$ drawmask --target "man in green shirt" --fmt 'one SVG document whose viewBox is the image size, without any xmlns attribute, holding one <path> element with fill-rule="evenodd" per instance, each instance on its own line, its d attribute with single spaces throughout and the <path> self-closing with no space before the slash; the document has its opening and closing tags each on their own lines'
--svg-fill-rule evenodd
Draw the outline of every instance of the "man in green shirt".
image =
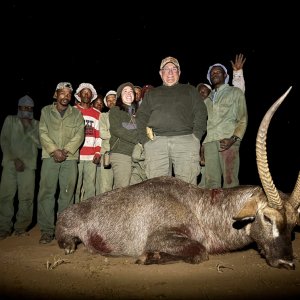
<svg viewBox="0 0 300 300">
<path fill-rule="evenodd" d="M 248 121 L 247 109 L 245 95 L 241 89 L 228 84 L 229 76 L 225 67 L 218 63 L 211 66 L 208 71 L 207 78 L 213 87 L 213 89 L 209 96 L 204 101 L 206 105 L 208 114 L 207 129 L 207 133 L 203 142 L 204 146 L 205 168 L 205 187 L 208 188 L 234 187 L 239 185 L 238 175 L 240 162 L 239 155 L 240 143 L 245 133 Z"/>
<path fill-rule="evenodd" d="M 84 140 L 84 120 L 81 112 L 76 108 L 70 105 L 73 90 L 70 82 L 62 82 L 57 85 L 54 95 L 56 101 L 52 104 L 46 106 L 42 109 L 39 128 L 40 138 L 42 146 L 42 162 L 40 183 L 38 197 L 38 211 L 37 219 L 42 235 L 39 242 L 42 244 L 50 243 L 54 238 L 55 226 L 55 219 L 56 193 L 59 185 L 59 192 L 57 201 L 58 205 L 57 211 L 60 212 L 73 203 L 73 197 L 77 179 L 78 171 L 79 149 Z"/>
</svg>

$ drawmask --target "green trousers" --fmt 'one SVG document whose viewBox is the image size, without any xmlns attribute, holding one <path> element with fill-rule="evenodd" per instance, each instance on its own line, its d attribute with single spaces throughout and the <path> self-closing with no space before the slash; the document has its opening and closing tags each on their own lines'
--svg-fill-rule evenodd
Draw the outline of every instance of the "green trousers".
<svg viewBox="0 0 300 300">
<path fill-rule="evenodd" d="M 37 218 L 38 224 L 42 233 L 54 234 L 55 230 L 56 213 L 59 213 L 69 206 L 73 204 L 74 194 L 77 178 L 77 160 L 67 160 L 58 164 L 51 158 L 45 158 L 42 163 L 41 172 L 41 176 L 38 197 L 38 213 Z M 57 204 L 57 209 L 56 206 L 56 195 L 58 195 Z"/>
<path fill-rule="evenodd" d="M 32 222 L 33 210 L 34 197 L 35 185 L 35 170 L 25 168 L 24 172 L 16 172 L 15 167 L 13 160 L 10 164 L 3 167 L 0 188 L 0 232 L 10 232 L 14 229 L 18 231 L 26 230 Z M 13 226 L 14 208 L 14 199 L 17 192 L 18 192 L 18 210 L 17 210 L 15 223 Z"/>
<path fill-rule="evenodd" d="M 240 141 L 236 141 L 230 148 L 224 151 L 220 152 L 219 141 L 212 141 L 214 142 L 205 143 L 205 153 L 204 151 L 205 159 L 205 187 L 210 189 L 215 188 L 225 188 L 234 187 L 239 185 L 238 173 L 239 173 L 240 160 L 239 155 Z"/>
</svg>

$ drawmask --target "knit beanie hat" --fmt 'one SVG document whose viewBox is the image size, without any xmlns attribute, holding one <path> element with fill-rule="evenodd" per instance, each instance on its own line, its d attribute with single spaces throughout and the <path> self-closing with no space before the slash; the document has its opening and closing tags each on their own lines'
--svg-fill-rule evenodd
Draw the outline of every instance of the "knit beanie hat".
<svg viewBox="0 0 300 300">
<path fill-rule="evenodd" d="M 134 92 L 134 86 L 131 82 L 127 82 L 122 84 L 117 88 L 117 98 L 119 98 L 121 94 L 123 89 L 127 86 L 130 86 Z"/>
<path fill-rule="evenodd" d="M 18 106 L 23 106 L 34 107 L 34 102 L 32 98 L 27 95 L 26 95 L 22 97 L 21 97 L 18 102 Z"/>
</svg>

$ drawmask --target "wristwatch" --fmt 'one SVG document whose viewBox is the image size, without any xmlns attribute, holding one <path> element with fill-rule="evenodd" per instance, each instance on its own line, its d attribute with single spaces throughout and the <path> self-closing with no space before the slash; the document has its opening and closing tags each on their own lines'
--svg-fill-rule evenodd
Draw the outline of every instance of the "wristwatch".
<svg viewBox="0 0 300 300">
<path fill-rule="evenodd" d="M 241 140 L 238 136 L 234 135 L 230 137 L 232 138 L 230 139 L 234 140 L 234 142 Z"/>
</svg>

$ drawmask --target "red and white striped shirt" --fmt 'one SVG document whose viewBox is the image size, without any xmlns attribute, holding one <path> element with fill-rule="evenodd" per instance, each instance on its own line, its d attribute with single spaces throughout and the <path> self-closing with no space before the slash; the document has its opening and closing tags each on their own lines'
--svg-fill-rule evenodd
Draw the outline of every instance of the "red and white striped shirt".
<svg viewBox="0 0 300 300">
<path fill-rule="evenodd" d="M 80 110 L 82 114 L 85 121 L 85 138 L 84 143 L 80 149 L 80 160 L 93 160 L 94 156 L 100 156 L 101 144 L 102 140 L 100 137 L 100 129 L 99 118 L 101 113 L 96 108 L 92 107 L 85 109 L 78 104 L 74 106 L 79 110 Z"/>
</svg>

